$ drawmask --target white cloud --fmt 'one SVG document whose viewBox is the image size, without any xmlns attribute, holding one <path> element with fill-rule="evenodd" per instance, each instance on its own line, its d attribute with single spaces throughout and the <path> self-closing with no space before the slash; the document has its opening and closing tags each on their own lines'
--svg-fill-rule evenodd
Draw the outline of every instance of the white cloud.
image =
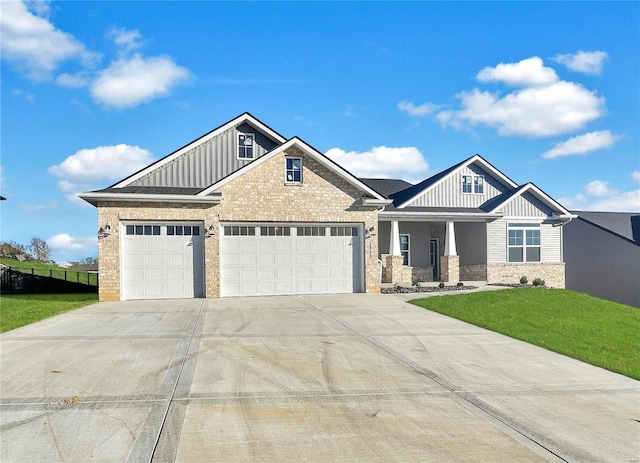
<svg viewBox="0 0 640 463">
<path fill-rule="evenodd" d="M 551 68 L 544 66 L 542 59 L 534 56 L 516 63 L 501 63 L 494 67 L 486 67 L 479 72 L 476 77 L 479 82 L 502 82 L 511 86 L 523 86 L 523 87 L 548 85 L 557 82 L 559 79 L 555 71 Z"/>
<path fill-rule="evenodd" d="M 368 151 L 359 153 L 354 151 L 347 152 L 339 148 L 333 148 L 325 152 L 326 156 L 342 166 L 347 170 L 358 177 L 367 178 L 397 178 L 412 181 L 422 180 L 430 168 L 419 150 L 414 147 L 400 147 L 396 148 L 383 146 L 378 146 Z"/>
<path fill-rule="evenodd" d="M 70 60 L 78 60 L 85 66 L 91 66 L 98 60 L 99 55 L 87 50 L 85 46 L 72 35 L 57 29 L 47 18 L 33 14 L 22 1 L 1 1 L 0 6 L 0 34 L 2 38 L 0 45 L 1 58 L 13 63 L 32 80 L 46 80 L 51 78 L 52 74 L 63 61 Z M 49 4 L 40 2 L 31 2 L 30 5 L 37 14 L 46 14 Z"/>
<path fill-rule="evenodd" d="M 407 100 L 403 100 L 397 104 L 397 109 L 405 112 L 411 116 L 426 116 L 431 114 L 440 108 L 442 106 L 431 103 L 427 103 L 417 106 Z"/>
<path fill-rule="evenodd" d="M 117 45 L 123 49 L 123 51 L 128 52 L 139 48 L 142 46 L 141 42 L 142 36 L 137 29 L 131 30 L 123 28 L 112 28 L 107 34 L 114 42 Z"/>
<path fill-rule="evenodd" d="M 565 66 L 569 69 L 574 71 L 592 75 L 600 75 L 601 73 L 604 62 L 608 57 L 608 53 L 601 51 L 588 52 L 580 51 L 575 54 L 560 54 L 556 55 L 551 59 Z"/>
<path fill-rule="evenodd" d="M 159 56 L 146 58 L 139 54 L 135 54 L 130 58 L 122 58 L 115 61 L 107 68 L 102 71 L 91 87 L 91 94 L 96 101 L 108 107 L 121 108 L 132 107 L 159 97 L 168 95 L 172 87 L 189 78 L 191 74 L 187 69 L 178 65 L 168 56 Z"/>
<path fill-rule="evenodd" d="M 98 241 L 97 237 L 73 237 L 66 233 L 58 234 L 51 237 L 46 240 L 47 244 L 51 247 L 53 252 L 71 253 L 81 251 L 93 250 L 97 247 Z"/>
<path fill-rule="evenodd" d="M 542 157 L 549 159 L 565 156 L 574 155 L 583 155 L 596 150 L 612 148 L 620 137 L 612 134 L 608 129 L 603 131 L 596 131 L 587 133 L 579 136 L 573 137 L 563 142 L 558 143 L 550 150 L 542 154 Z"/>
<path fill-rule="evenodd" d="M 640 184 L 640 171 L 633 171 L 631 175 L 631 178 L 633 182 Z"/>
<path fill-rule="evenodd" d="M 59 189 L 63 192 L 66 198 L 75 203 L 85 205 L 84 201 L 77 197 L 77 193 L 106 186 L 98 184 L 102 182 L 116 180 L 123 178 L 151 163 L 153 159 L 150 152 L 137 146 L 122 144 L 118 145 L 102 146 L 90 149 L 83 149 L 68 157 L 61 163 L 48 168 L 49 173 L 60 178 L 58 182 Z"/>
<path fill-rule="evenodd" d="M 64 87 L 73 88 L 79 88 L 87 86 L 89 82 L 86 76 L 82 73 L 74 74 L 63 73 L 58 75 L 56 79 L 56 84 Z"/>
<path fill-rule="evenodd" d="M 599 180 L 595 180 L 584 186 L 584 192 L 571 197 L 559 198 L 559 202 L 566 207 L 572 210 L 606 211 L 627 212 L 640 212 L 640 189 L 623 192 L 610 188 L 608 182 Z"/>
<path fill-rule="evenodd" d="M 461 102 L 461 109 L 442 111 L 436 115 L 436 120 L 459 129 L 467 124 L 472 126 L 483 125 L 496 129 L 500 135 L 539 137 L 557 136 L 581 129 L 588 123 L 601 117 L 605 113 L 604 98 L 598 97 L 595 92 L 588 91 L 578 83 L 559 81 L 547 86 L 527 88 L 513 92 L 501 97 L 497 94 L 475 89 L 470 92 L 463 92 L 456 96 Z"/>
</svg>

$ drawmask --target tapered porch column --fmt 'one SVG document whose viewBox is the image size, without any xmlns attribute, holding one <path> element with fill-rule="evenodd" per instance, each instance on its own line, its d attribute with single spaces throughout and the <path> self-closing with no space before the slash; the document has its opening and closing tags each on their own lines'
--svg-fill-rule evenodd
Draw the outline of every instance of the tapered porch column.
<svg viewBox="0 0 640 463">
<path fill-rule="evenodd" d="M 446 221 L 445 246 L 444 255 L 440 258 L 441 266 L 441 282 L 455 282 L 459 281 L 459 257 L 457 254 L 454 221 Z"/>
<path fill-rule="evenodd" d="M 404 258 L 401 253 L 400 245 L 399 224 L 397 220 L 392 220 L 391 223 L 389 254 L 386 259 L 385 283 L 402 284 L 411 284 L 411 269 L 404 266 Z"/>
</svg>

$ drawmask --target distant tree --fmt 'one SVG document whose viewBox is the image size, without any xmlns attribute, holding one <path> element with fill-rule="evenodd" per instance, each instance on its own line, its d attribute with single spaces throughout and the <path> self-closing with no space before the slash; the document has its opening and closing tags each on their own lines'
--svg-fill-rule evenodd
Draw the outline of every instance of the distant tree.
<svg viewBox="0 0 640 463">
<path fill-rule="evenodd" d="M 80 264 L 88 265 L 97 264 L 98 262 L 98 258 L 94 257 L 85 257 L 87 258 L 83 258 L 80 262 Z"/>
<path fill-rule="evenodd" d="M 49 246 L 46 241 L 42 239 L 37 237 L 33 237 L 29 246 L 30 253 L 36 261 L 43 262 L 49 262 L 51 255 L 51 250 Z"/>
<path fill-rule="evenodd" d="M 14 258 L 19 255 L 23 255 L 26 258 L 31 258 L 30 252 L 25 246 L 14 241 L 7 242 L 0 242 L 0 254 L 5 257 Z"/>
</svg>

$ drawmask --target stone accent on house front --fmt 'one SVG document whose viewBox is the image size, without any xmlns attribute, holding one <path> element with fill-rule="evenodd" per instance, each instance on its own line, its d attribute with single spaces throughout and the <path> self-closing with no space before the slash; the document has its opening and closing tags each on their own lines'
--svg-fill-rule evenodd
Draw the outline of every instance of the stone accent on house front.
<svg viewBox="0 0 640 463">
<path fill-rule="evenodd" d="M 507 264 L 487 264 L 487 283 L 504 283 L 515 284 L 519 283 L 522 276 L 526 276 L 531 284 L 536 277 L 545 280 L 546 286 L 558 288 L 565 288 L 565 263 L 525 263 L 519 264 L 509 263 Z"/>
<path fill-rule="evenodd" d="M 426 267 L 412 267 L 412 277 L 420 280 L 424 282 L 433 282 L 434 269 L 431 265 Z"/>
<path fill-rule="evenodd" d="M 202 221 L 205 228 L 212 226 L 216 231 L 215 235 L 205 240 L 205 294 L 208 298 L 219 297 L 220 291 L 220 223 L 284 222 L 299 223 L 342 223 L 362 226 L 362 231 L 373 228 L 375 234 L 378 226 L 378 210 L 374 207 L 364 207 L 360 204 L 363 192 L 309 156 L 296 149 L 277 155 L 220 188 L 222 203 L 214 205 L 192 206 L 187 204 L 113 203 L 100 203 L 98 209 L 98 224 L 111 224 L 112 234 L 99 242 L 100 282 L 99 296 L 101 301 L 121 300 L 120 221 L 129 220 L 169 221 L 173 220 Z M 374 237 L 364 239 L 364 280 L 366 292 L 380 292 L 380 268 L 378 262 L 378 240 Z M 288 155 L 303 158 L 303 182 L 299 184 L 285 184 L 285 160 Z"/>
<path fill-rule="evenodd" d="M 388 283 L 402 285 L 412 285 L 412 268 L 404 265 L 404 256 L 387 256 L 386 261 L 385 282 Z"/>
<path fill-rule="evenodd" d="M 487 264 L 475 264 L 473 265 L 460 265 L 460 281 L 487 281 Z"/>
<path fill-rule="evenodd" d="M 447 256 L 440 256 L 441 268 L 441 275 L 440 282 L 456 282 L 460 280 L 460 275 L 459 256 L 455 255 L 451 255 Z"/>
</svg>

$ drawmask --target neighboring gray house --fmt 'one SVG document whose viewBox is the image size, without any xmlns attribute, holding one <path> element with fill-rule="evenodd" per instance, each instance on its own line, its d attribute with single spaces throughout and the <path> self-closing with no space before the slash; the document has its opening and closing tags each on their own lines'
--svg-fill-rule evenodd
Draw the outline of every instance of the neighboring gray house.
<svg viewBox="0 0 640 463">
<path fill-rule="evenodd" d="M 640 213 L 573 211 L 579 217 L 565 226 L 564 248 L 566 267 L 566 288 L 582 292 L 598 297 L 630 305 L 636 307 L 640 307 Z"/>
<path fill-rule="evenodd" d="M 518 185 L 477 154 L 414 186 L 401 180 L 359 179 L 297 137 L 286 138 L 246 112 L 106 189 L 80 194 L 82 198 L 98 208 L 100 300 L 188 297 L 217 297 L 286 294 L 380 292 L 382 261 L 385 282 L 411 284 L 412 277 L 456 283 L 460 280 L 479 280 L 494 283 L 517 283 L 521 276 L 544 278 L 549 286 L 565 287 L 562 241 L 563 224 L 576 217 L 533 184 Z"/>
</svg>

